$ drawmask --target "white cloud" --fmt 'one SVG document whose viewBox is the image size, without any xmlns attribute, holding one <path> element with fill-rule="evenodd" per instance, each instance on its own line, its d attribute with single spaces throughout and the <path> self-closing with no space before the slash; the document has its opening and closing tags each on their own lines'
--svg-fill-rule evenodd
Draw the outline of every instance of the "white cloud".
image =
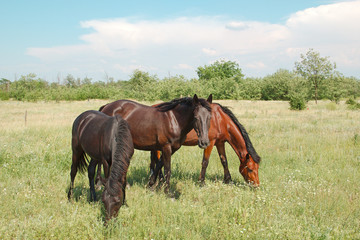
<svg viewBox="0 0 360 240">
<path fill-rule="evenodd" d="M 248 68 L 255 69 L 261 69 L 266 67 L 266 65 L 262 62 L 254 62 L 246 64 L 247 69 Z"/>
<path fill-rule="evenodd" d="M 195 70 L 193 69 L 195 68 L 187 64 L 179 63 L 181 64 L 178 64 L 173 68 L 178 69 L 191 70 Z"/>
<path fill-rule="evenodd" d="M 249 27 L 248 26 L 245 22 L 240 22 L 232 21 L 234 22 L 230 22 L 226 25 L 226 29 L 227 28 L 231 30 L 239 30 L 237 31 L 245 30 Z"/>
<path fill-rule="evenodd" d="M 202 52 L 210 56 L 215 56 L 217 53 L 217 51 L 213 49 L 208 48 L 204 48 L 203 47 Z"/>
<path fill-rule="evenodd" d="M 64 72 L 75 67 L 88 74 L 90 68 L 92 73 L 105 71 L 112 75 L 122 78 L 137 68 L 156 73 L 161 77 L 167 75 L 170 71 L 175 74 L 185 74 L 195 76 L 194 69 L 220 58 L 224 58 L 237 61 L 245 74 L 249 76 L 261 76 L 273 73 L 279 68 L 285 68 L 292 69 L 295 61 L 299 59 L 301 53 L 305 53 L 310 47 L 318 51 L 324 56 L 330 56 L 332 61 L 336 61 L 339 68 L 346 70 L 351 74 L 359 76 L 358 70 L 360 66 L 360 1 L 350 1 L 331 4 L 303 10 L 292 14 L 284 24 L 275 24 L 251 21 L 238 21 L 221 17 L 199 17 L 170 19 L 163 21 L 148 21 L 126 18 L 102 20 L 94 20 L 81 22 L 81 27 L 92 29 L 92 33 L 79 36 L 84 43 L 80 45 L 68 46 L 57 46 L 49 48 L 28 48 L 27 54 L 38 58 L 46 64 L 57 64 L 62 67 Z"/>
</svg>

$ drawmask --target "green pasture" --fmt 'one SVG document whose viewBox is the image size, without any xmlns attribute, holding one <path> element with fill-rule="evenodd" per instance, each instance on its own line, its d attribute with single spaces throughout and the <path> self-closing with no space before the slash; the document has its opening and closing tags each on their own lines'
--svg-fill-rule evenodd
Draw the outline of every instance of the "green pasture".
<svg viewBox="0 0 360 240">
<path fill-rule="evenodd" d="M 87 174 L 78 174 L 75 180 L 74 195 L 70 203 L 66 197 L 70 181 L 71 149 L 71 128 L 73 120 L 85 110 L 96 109 L 108 102 L 102 99 L 76 102 L 38 102 L 0 101 L 0 239 L 286 239 L 360 239 L 360 110 L 348 110 L 345 103 L 336 104 L 329 101 L 311 102 L 305 111 L 290 111 L 288 102 L 264 101 L 214 101 L 230 108 L 247 130 L 255 148 L 262 158 L 259 170 L 261 187 L 254 191 L 247 186 L 238 171 L 239 160 L 228 144 L 227 153 L 233 184 L 223 184 L 223 169 L 214 147 L 206 175 L 206 183 L 203 187 L 197 181 L 201 169 L 202 151 L 199 147 L 183 147 L 172 156 L 171 194 L 165 195 L 161 186 L 151 191 L 146 186 L 149 175 L 150 153 L 136 150 L 128 170 L 127 205 L 120 209 L 118 217 L 105 226 L 102 202 L 89 203 L 89 191 Z M 101 196 L 102 189 L 96 193 Z"/>
</svg>

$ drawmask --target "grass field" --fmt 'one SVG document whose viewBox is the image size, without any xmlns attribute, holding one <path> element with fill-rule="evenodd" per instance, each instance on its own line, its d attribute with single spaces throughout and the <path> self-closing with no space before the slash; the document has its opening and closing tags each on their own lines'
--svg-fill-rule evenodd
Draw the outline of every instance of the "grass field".
<svg viewBox="0 0 360 240">
<path fill-rule="evenodd" d="M 146 188 L 149 172 L 149 152 L 135 151 L 128 173 L 127 206 L 121 207 L 118 217 L 105 228 L 103 220 L 104 216 L 102 202 L 89 203 L 89 191 L 87 174 L 77 174 L 73 199 L 70 203 L 66 198 L 70 180 L 71 151 L 70 146 L 72 121 L 83 111 L 98 108 L 107 101 L 91 100 L 80 102 L 43 102 L 33 103 L 10 101 L 0 101 L 0 239 L 360 239 L 360 111 L 348 111 L 344 102 L 338 105 L 323 101 L 316 105 L 310 102 L 306 111 L 290 111 L 288 102 L 234 101 L 214 101 L 230 107 L 247 130 L 256 150 L 262 158 L 259 171 L 261 187 L 257 190 L 248 189 L 238 171 L 239 161 L 228 144 L 227 153 L 233 184 L 222 184 L 223 170 L 215 148 L 212 154 L 206 176 L 206 186 L 201 186 L 197 181 L 201 166 L 202 150 L 197 147 L 182 147 L 172 158 L 171 198 L 160 189 L 152 191 Z M 97 191 L 99 198 L 102 191 Z"/>
</svg>

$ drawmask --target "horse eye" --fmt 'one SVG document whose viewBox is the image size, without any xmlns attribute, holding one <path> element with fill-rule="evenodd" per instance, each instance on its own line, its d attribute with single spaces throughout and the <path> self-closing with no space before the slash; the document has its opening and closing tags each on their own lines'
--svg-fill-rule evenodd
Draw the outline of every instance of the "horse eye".
<svg viewBox="0 0 360 240">
<path fill-rule="evenodd" d="M 253 172 L 253 170 L 249 168 L 246 170 L 248 170 L 248 174 L 249 173 Z"/>
</svg>

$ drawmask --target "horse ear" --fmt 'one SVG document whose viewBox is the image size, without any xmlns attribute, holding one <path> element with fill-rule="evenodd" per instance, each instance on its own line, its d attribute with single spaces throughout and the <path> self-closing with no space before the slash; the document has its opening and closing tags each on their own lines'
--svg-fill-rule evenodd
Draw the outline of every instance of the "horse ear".
<svg viewBox="0 0 360 240">
<path fill-rule="evenodd" d="M 211 105 L 212 102 L 212 94 L 210 94 L 207 100 Z"/>
<path fill-rule="evenodd" d="M 195 94 L 193 98 L 193 100 L 194 104 L 198 104 L 199 102 L 199 100 L 196 94 Z"/>
</svg>

